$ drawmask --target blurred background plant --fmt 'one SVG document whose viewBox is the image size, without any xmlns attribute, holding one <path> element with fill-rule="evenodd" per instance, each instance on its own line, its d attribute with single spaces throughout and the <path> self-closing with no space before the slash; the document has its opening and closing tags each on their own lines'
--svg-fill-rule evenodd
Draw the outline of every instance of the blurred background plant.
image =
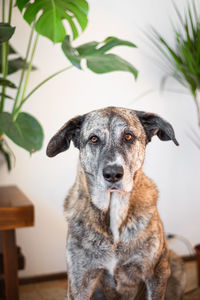
<svg viewBox="0 0 200 300">
<path fill-rule="evenodd" d="M 172 47 L 166 40 L 156 29 L 152 28 L 152 33 L 146 35 L 157 49 L 162 58 L 161 65 L 167 70 L 167 74 L 163 77 L 161 83 L 161 87 L 163 88 L 168 77 L 172 77 L 189 90 L 194 100 L 196 107 L 197 114 L 198 120 L 198 124 L 200 127 L 200 57 L 200 17 L 195 1 L 191 1 L 188 5 L 183 16 L 173 1 L 174 8 L 178 17 L 179 21 L 179 26 L 172 24 L 175 43 Z M 195 144 L 197 145 L 197 141 Z"/>
<path fill-rule="evenodd" d="M 41 149 L 44 137 L 43 129 L 38 120 L 31 115 L 22 111 L 23 104 L 28 100 L 33 93 L 49 80 L 61 73 L 73 67 L 73 66 L 82 69 L 81 63 L 83 59 L 86 60 L 87 68 L 96 73 L 105 73 L 115 71 L 123 71 L 130 72 L 136 80 L 138 72 L 135 67 L 128 62 L 117 55 L 107 52 L 114 47 L 122 45 L 132 47 L 137 47 L 133 43 L 113 37 L 108 37 L 102 42 L 92 41 L 75 48 L 71 45 L 71 40 L 78 38 L 81 32 L 85 30 L 88 24 L 88 16 L 89 6 L 87 0 L 36 0 L 32 1 L 28 0 L 17 0 L 15 5 L 12 0 L 6 6 L 6 1 L 2 0 L 2 4 L 0 30 L 0 84 L 1 88 L 0 97 L 0 151 L 3 155 L 7 163 L 8 169 L 11 170 L 13 153 L 8 144 L 6 137 L 10 139 L 16 144 L 31 153 L 33 153 Z M 27 87 L 30 80 L 30 72 L 36 69 L 33 65 L 33 60 L 38 43 L 38 39 L 40 35 L 47 37 L 54 43 L 61 43 L 63 52 L 71 64 L 52 74 L 41 82 L 27 94 Z M 25 20 L 31 27 L 25 58 L 21 57 L 13 46 L 9 43 L 16 29 L 11 25 L 13 9 L 18 9 Z M 18 71 L 21 71 L 18 84 L 11 81 L 8 76 Z M 10 89 L 16 89 L 16 97 L 10 96 L 6 91 Z M 11 110 L 6 111 L 6 101 L 12 101 Z M 70 34 L 66 30 L 65 22 L 66 20 L 70 29 Z"/>
</svg>

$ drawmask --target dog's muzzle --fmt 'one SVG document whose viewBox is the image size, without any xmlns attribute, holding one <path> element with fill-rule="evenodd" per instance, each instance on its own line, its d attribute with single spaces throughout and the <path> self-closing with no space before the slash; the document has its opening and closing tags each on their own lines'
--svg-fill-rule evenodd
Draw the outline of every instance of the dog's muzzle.
<svg viewBox="0 0 200 300">
<path fill-rule="evenodd" d="M 115 183 L 120 181 L 123 177 L 124 173 L 124 170 L 122 166 L 118 165 L 114 164 L 116 165 L 109 165 L 105 167 L 104 166 L 103 172 L 103 176 L 105 180 L 111 183 Z"/>
</svg>

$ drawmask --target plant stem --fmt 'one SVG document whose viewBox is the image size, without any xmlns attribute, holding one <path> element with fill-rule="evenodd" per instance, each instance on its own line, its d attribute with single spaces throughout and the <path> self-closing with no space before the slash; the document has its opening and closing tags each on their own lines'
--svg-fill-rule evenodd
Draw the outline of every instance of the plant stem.
<svg viewBox="0 0 200 300">
<path fill-rule="evenodd" d="M 31 46 L 33 38 L 34 29 L 35 23 L 32 25 L 31 32 L 29 38 L 26 54 L 24 63 L 23 70 L 22 70 L 20 79 L 15 100 L 13 107 L 12 113 L 13 117 L 15 113 L 15 109 L 16 109 L 20 94 L 22 86 L 23 81 L 26 68 L 28 58 L 30 51 Z"/>
<path fill-rule="evenodd" d="M 30 74 L 32 67 L 33 59 L 36 49 L 38 41 L 39 35 L 40 34 L 37 34 L 35 40 L 33 47 L 31 56 L 27 72 L 25 81 L 24 85 L 24 89 L 23 90 L 21 102 L 23 102 L 25 95 L 29 79 Z"/>
<path fill-rule="evenodd" d="M 11 22 L 12 10 L 13 0 L 10 0 L 9 10 L 8 21 L 9 25 Z"/>
<path fill-rule="evenodd" d="M 3 78 L 5 78 L 7 77 L 8 69 L 8 60 L 9 44 L 10 43 L 6 42 L 2 44 L 2 70 Z M 6 86 L 3 86 L 2 89 L 2 95 L 0 105 L 0 112 L 3 112 L 4 108 L 5 100 Z M 13 0 L 10 0 L 9 5 L 9 10 L 8 21 L 9 25 L 11 23 L 12 9 Z M 3 0 L 2 3 L 2 21 L 5 22 L 5 0 Z"/>
<path fill-rule="evenodd" d="M 6 78 L 7 74 L 7 47 L 8 49 L 7 44 L 7 42 L 6 42 L 2 44 L 2 70 L 3 78 Z M 2 86 L 2 95 L 0 105 L 0 112 L 3 112 L 5 100 L 6 86 Z"/>
<path fill-rule="evenodd" d="M 35 91 L 48 81 L 59 74 L 73 67 L 73 65 L 71 65 L 58 71 L 54 73 L 48 77 L 39 84 L 25 97 L 23 102 L 25 102 Z"/>
<path fill-rule="evenodd" d="M 34 42 L 32 51 L 30 61 L 28 64 L 28 68 L 24 84 L 24 86 L 21 99 L 19 107 L 16 109 L 13 115 L 13 120 L 15 121 L 22 106 L 22 105 L 24 102 L 25 95 L 29 79 L 30 74 L 32 67 L 33 59 L 36 49 L 38 41 L 39 35 L 40 34 L 37 34 L 35 40 L 35 42 Z"/>
<path fill-rule="evenodd" d="M 194 99 L 196 106 L 197 110 L 198 124 L 200 127 L 200 105 L 198 101 L 198 96 L 197 95 L 199 94 L 195 93 L 194 98 Z"/>
<path fill-rule="evenodd" d="M 19 106 L 16 111 L 17 114 L 20 110 L 25 101 L 27 101 L 30 96 L 43 85 L 48 81 L 56 76 L 61 73 L 67 70 L 68 70 L 74 66 L 72 65 L 69 66 L 58 71 L 49 76 L 44 80 L 40 83 L 34 88 L 33 89 L 21 102 Z"/>
<path fill-rule="evenodd" d="M 5 0 L 2 0 L 2 22 L 5 22 Z"/>
<path fill-rule="evenodd" d="M 3 43 L 2 46 L 2 69 L 3 77 L 4 77 L 5 61 L 5 43 Z M 2 112 L 3 111 L 4 103 L 5 100 L 4 99 L 5 97 L 3 96 L 5 92 L 5 88 L 6 87 L 2 86 L 2 95 L 0 105 L 0 112 Z M 5 0 L 2 0 L 2 22 L 5 22 Z"/>
</svg>

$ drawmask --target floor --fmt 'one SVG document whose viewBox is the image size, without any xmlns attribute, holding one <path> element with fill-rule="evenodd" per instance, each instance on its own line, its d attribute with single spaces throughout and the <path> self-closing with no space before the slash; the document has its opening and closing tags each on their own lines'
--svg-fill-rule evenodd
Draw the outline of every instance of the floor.
<svg viewBox="0 0 200 300">
<path fill-rule="evenodd" d="M 66 280 L 57 280 L 53 281 L 45 282 L 41 283 L 29 284 L 20 286 L 20 300 L 64 300 L 64 299 L 66 295 L 66 288 L 67 284 Z"/>
<path fill-rule="evenodd" d="M 39 283 L 24 285 L 20 286 L 20 300 L 64 300 L 66 295 L 66 287 L 67 283 L 66 280 L 54 280 L 56 281 L 51 281 L 47 282 Z M 200 300 L 200 287 L 198 287 L 197 280 L 197 272 L 195 262 L 188 262 L 185 264 L 185 268 L 187 276 L 187 281 L 186 292 L 184 296 L 183 300 Z M 178 300 L 176 299 L 171 299 L 174 300 Z"/>
</svg>

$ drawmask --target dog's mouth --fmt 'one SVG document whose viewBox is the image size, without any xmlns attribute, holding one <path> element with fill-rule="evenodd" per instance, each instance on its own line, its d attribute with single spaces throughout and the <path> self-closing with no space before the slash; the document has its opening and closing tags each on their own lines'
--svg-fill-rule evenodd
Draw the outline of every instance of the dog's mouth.
<svg viewBox="0 0 200 300">
<path fill-rule="evenodd" d="M 126 189 L 121 185 L 114 184 L 112 185 L 111 186 L 107 188 L 106 192 L 110 193 L 115 192 L 124 193 L 128 193 L 131 191 Z"/>
<path fill-rule="evenodd" d="M 115 189 L 109 189 L 108 192 L 123 192 L 123 190 Z"/>
<path fill-rule="evenodd" d="M 107 190 L 110 192 L 122 191 L 123 190 L 116 187 L 112 187 Z"/>
<path fill-rule="evenodd" d="M 109 186 L 108 187 L 107 191 L 109 192 L 113 192 L 122 191 L 123 189 L 117 184 L 113 184 Z"/>
<path fill-rule="evenodd" d="M 110 188 L 109 187 L 107 191 L 110 192 L 124 192 L 124 189 L 123 189 L 116 185 L 112 185 Z"/>
</svg>

